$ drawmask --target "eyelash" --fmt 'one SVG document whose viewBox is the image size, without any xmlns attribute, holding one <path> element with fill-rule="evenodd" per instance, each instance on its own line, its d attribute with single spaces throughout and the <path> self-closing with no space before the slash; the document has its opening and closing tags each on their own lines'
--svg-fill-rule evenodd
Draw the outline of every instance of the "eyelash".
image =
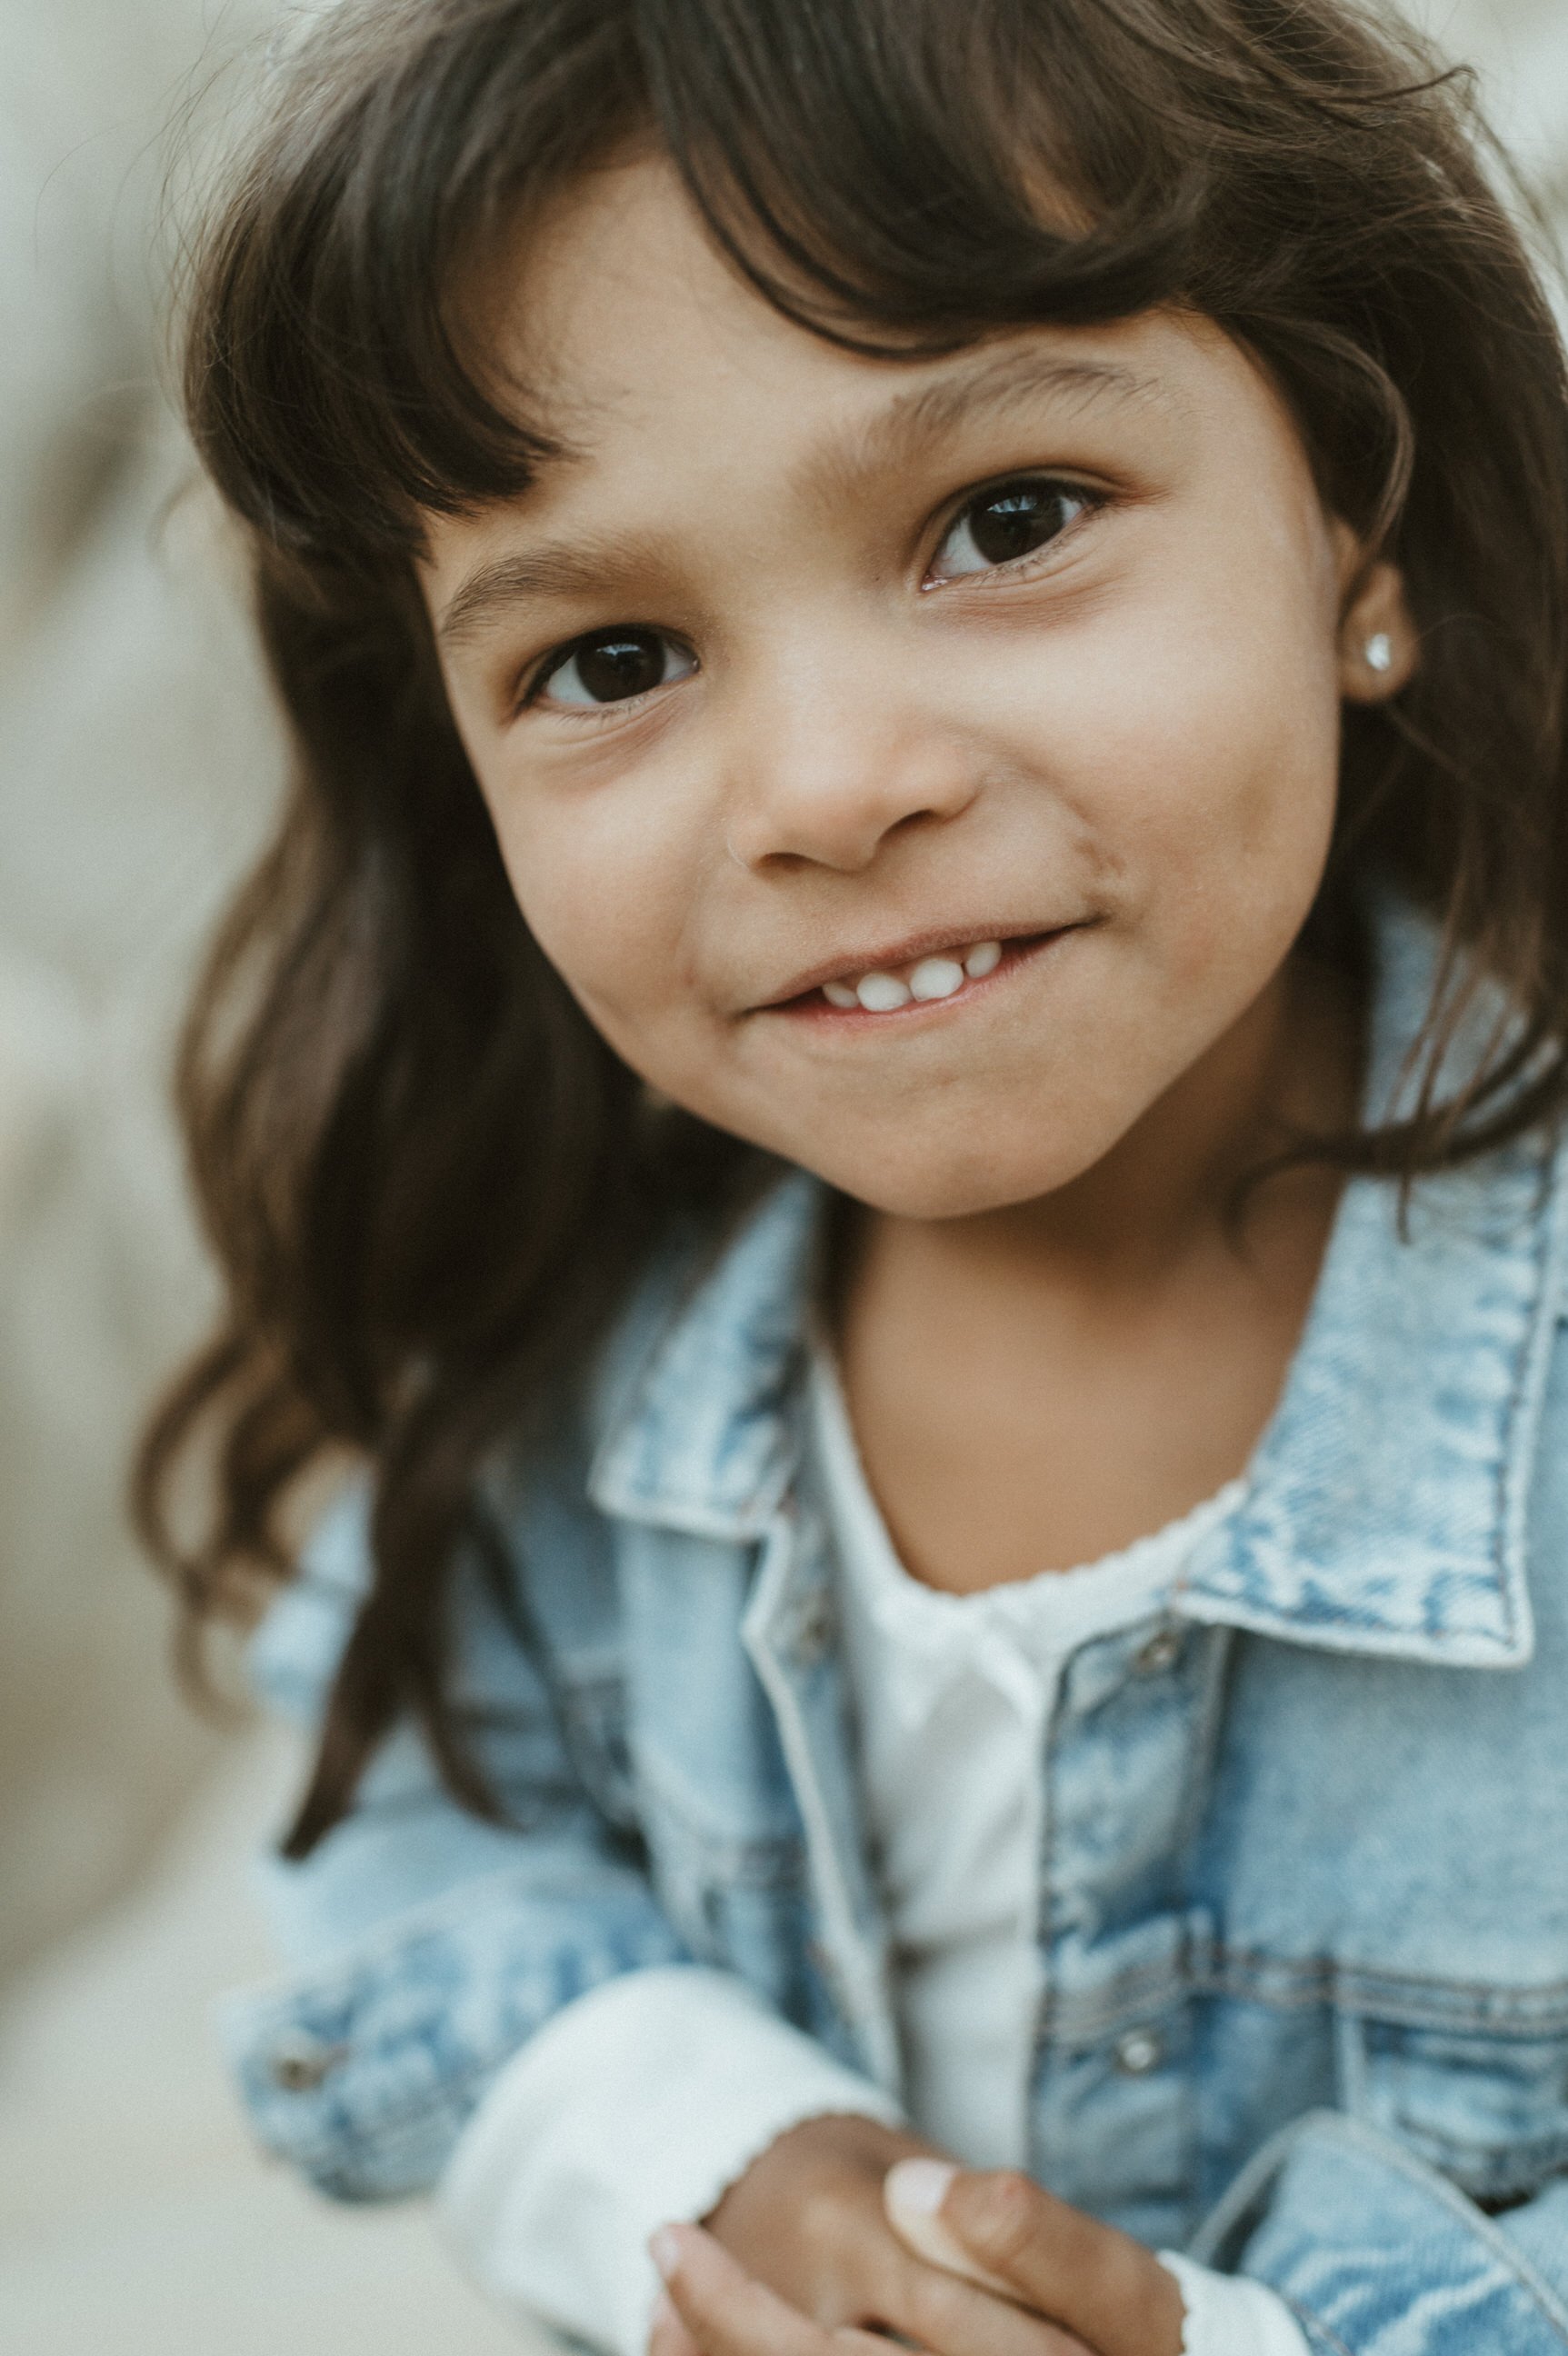
<svg viewBox="0 0 1568 2356">
<path fill-rule="evenodd" d="M 950 511 L 936 540 L 937 553 L 968 516 L 1000 502 L 1006 493 L 1017 491 L 1060 495 L 1080 505 L 1081 512 L 1039 547 L 957 579 L 980 579 L 1003 574 L 1017 577 L 1050 560 L 1063 540 L 1072 534 L 1086 519 L 1102 510 L 1110 502 L 1110 494 L 1064 476 L 1026 472 L 1004 475 L 968 491 Z M 927 591 L 953 585 L 950 581 L 921 584 Z"/>
<path fill-rule="evenodd" d="M 1004 476 L 967 491 L 949 513 L 937 536 L 935 546 L 939 552 L 966 516 L 1014 488 L 1061 494 L 1082 503 L 1082 511 L 1038 548 L 972 573 L 940 582 L 921 582 L 923 594 L 962 582 L 1004 574 L 1015 577 L 1035 569 L 1086 520 L 1103 511 L 1110 503 L 1110 494 L 1061 475 L 1024 473 Z M 552 649 L 530 671 L 515 701 L 517 713 L 538 707 L 551 679 L 578 655 L 613 636 L 618 625 L 582 635 Z M 614 721 L 629 709 L 640 707 L 656 687 L 628 697 L 573 707 L 575 725 L 596 725 Z M 618 625 L 627 636 L 643 635 L 670 639 L 671 635 L 650 625 Z"/>
<path fill-rule="evenodd" d="M 518 713 L 538 705 L 551 679 L 578 655 L 619 635 L 625 637 L 657 637 L 675 644 L 673 635 L 652 625 L 628 624 L 589 632 L 563 644 L 547 654 L 532 672 L 516 701 Z M 613 719 L 645 701 L 644 693 L 573 707 L 573 725 L 596 725 Z"/>
</svg>

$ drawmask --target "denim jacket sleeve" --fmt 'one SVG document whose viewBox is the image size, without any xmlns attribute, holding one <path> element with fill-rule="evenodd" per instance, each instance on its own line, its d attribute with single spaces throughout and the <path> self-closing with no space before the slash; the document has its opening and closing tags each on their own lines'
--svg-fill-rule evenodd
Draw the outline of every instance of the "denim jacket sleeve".
<svg viewBox="0 0 1568 2356">
<path fill-rule="evenodd" d="M 473 1739 L 510 1821 L 501 1826 L 478 1821 L 445 1794 L 423 1744 L 409 1728 L 396 1732 L 373 1760 L 352 1812 L 304 1862 L 268 1858 L 263 1869 L 272 1922 L 289 1974 L 283 1985 L 228 1998 L 219 2024 L 254 2126 L 266 2146 L 338 2199 L 374 2200 L 431 2188 L 488 2085 L 538 2028 L 575 1997 L 621 1972 L 688 1961 L 682 1942 L 656 1903 L 634 1848 L 590 1792 L 563 1731 L 562 1712 L 526 1649 L 498 1619 L 464 1649 L 463 1704 Z M 317 1717 L 369 1576 L 365 1496 L 350 1492 L 318 1527 L 295 1580 L 264 1622 L 253 1652 L 253 1680 L 273 1707 L 307 1725 Z M 577 1699 L 592 1703 L 592 1676 L 577 1680 Z"/>
<path fill-rule="evenodd" d="M 1232 2265 L 1273 2287 L 1294 2311 L 1315 2356 L 1562 2356 L 1568 2344 L 1568 2179 L 1561 2179 L 1521 2206 L 1492 2218 L 1391 2136 L 1338 2113 L 1319 2112 L 1297 2120 L 1258 2153 L 1198 2237 L 1194 2254 L 1208 2262 Z"/>
</svg>

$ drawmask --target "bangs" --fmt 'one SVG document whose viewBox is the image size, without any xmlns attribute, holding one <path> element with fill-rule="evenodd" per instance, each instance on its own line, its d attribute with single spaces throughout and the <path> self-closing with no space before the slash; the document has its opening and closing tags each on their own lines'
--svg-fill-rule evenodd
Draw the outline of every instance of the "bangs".
<svg viewBox="0 0 1568 2356">
<path fill-rule="evenodd" d="M 679 0 L 655 0 L 640 13 L 650 34 L 646 62 L 657 128 L 718 244 L 763 298 L 807 329 L 871 357 L 929 356 L 1013 327 L 1102 323 L 1168 301 L 1185 284 L 1203 199 L 1201 177 L 1125 101 L 1131 70 L 1144 56 L 1107 15 L 1086 45 L 1080 9 L 994 0 L 962 8 L 925 0 L 881 0 L 848 9 L 831 0 L 716 0 L 698 10 Z M 697 15 L 706 19 L 702 38 L 683 38 Z"/>
<path fill-rule="evenodd" d="M 188 406 L 203 456 L 230 502 L 278 549 L 350 566 L 419 547 L 421 513 L 458 511 L 518 494 L 553 444 L 529 419 L 526 390 L 504 384 L 458 316 L 458 294 L 573 180 L 637 140 L 669 155 L 719 247 L 760 296 L 807 330 L 860 352 L 893 359 L 941 352 L 1012 327 L 1107 321 L 1187 294 L 1215 191 L 1166 86 L 1153 112 L 1133 94 L 1151 79 L 1151 52 L 1111 15 L 1086 37 L 1082 8 L 1010 0 L 880 0 L 850 8 L 835 0 L 348 0 L 287 63 L 248 168 L 197 262 L 187 365 Z"/>
</svg>

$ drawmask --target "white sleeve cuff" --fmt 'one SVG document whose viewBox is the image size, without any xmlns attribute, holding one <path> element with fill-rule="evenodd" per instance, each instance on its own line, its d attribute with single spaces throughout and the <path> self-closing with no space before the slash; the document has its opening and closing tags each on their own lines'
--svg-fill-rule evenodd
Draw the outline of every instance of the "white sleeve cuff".
<svg viewBox="0 0 1568 2356">
<path fill-rule="evenodd" d="M 662 2222 L 700 2218 L 778 2136 L 811 2116 L 853 2113 L 899 2126 L 905 2116 L 888 2097 L 779 2018 L 736 1976 L 692 1965 L 642 1969 L 616 1977 L 567 2005 L 510 2062 L 465 2129 L 443 2179 L 438 2198 L 446 2233 L 467 2272 L 498 2302 L 622 2356 L 643 2356 L 659 2282 L 645 2243 Z"/>
<path fill-rule="evenodd" d="M 1177 2280 L 1187 2310 L 1181 2356 L 1310 2356 L 1309 2344 L 1291 2311 L 1273 2289 L 1249 2277 L 1220 2274 L 1180 2254 L 1162 2250 L 1156 2255 Z"/>
</svg>

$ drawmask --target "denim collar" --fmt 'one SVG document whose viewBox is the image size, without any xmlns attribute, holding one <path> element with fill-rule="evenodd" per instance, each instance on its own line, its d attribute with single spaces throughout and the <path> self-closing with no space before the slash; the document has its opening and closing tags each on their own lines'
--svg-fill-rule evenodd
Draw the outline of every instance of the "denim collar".
<svg viewBox="0 0 1568 2356">
<path fill-rule="evenodd" d="M 1534 1640 L 1525 1578 L 1525 1517 L 1553 1326 L 1563 1296 L 1563 1202 L 1555 1139 L 1540 1131 L 1414 1188 L 1402 1234 L 1397 1185 L 1359 1176 L 1344 1189 L 1308 1318 L 1279 1403 L 1251 1459 L 1240 1507 L 1197 1547 L 1173 1601 L 1179 1614 L 1330 1649 L 1466 1665 L 1511 1666 L 1529 1660 Z M 785 1503 L 797 1465 L 803 1340 L 826 1194 L 816 1181 L 796 1173 L 779 1182 L 712 1272 L 643 1350 L 596 1459 L 589 1494 L 601 1510 L 626 1518 L 736 1541 L 761 1536 Z M 1438 955 L 1435 929 L 1402 903 L 1386 898 L 1375 907 L 1373 1011 L 1364 1111 L 1372 1119 L 1398 1106 L 1406 1053 L 1430 1001 Z"/>
</svg>

